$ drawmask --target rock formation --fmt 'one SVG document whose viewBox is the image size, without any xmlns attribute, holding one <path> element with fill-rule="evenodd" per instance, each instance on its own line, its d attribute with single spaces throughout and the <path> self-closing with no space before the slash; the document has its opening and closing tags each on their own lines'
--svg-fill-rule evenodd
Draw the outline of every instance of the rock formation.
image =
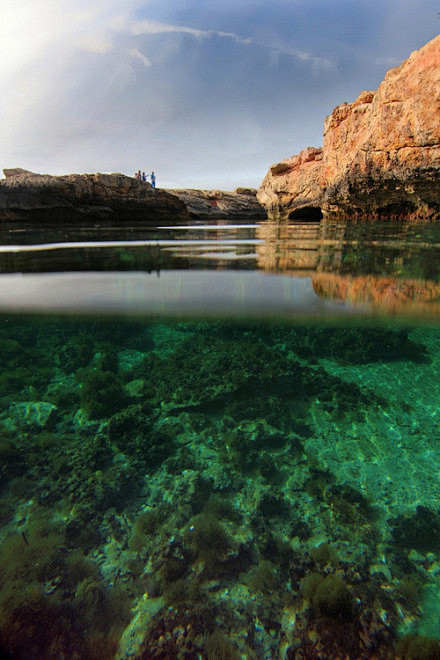
<svg viewBox="0 0 440 660">
<path fill-rule="evenodd" d="M 185 203 L 189 213 L 192 217 L 203 219 L 241 218 L 258 219 L 265 219 L 267 215 L 264 207 L 258 202 L 256 197 L 257 191 L 249 188 L 238 188 L 233 192 L 229 192 L 217 190 L 180 189 L 173 189 L 168 191 L 176 196 Z"/>
<path fill-rule="evenodd" d="M 339 105 L 324 122 L 323 149 L 307 148 L 298 155 L 271 166 L 258 192 L 257 198 L 273 216 L 297 218 L 318 218 L 321 212 L 373 217 L 440 217 L 440 36 L 438 36 L 397 67 L 390 70 L 376 92 L 363 91 L 353 103 Z"/>
<path fill-rule="evenodd" d="M 5 179 L 0 181 L 0 220 L 10 220 L 14 221 L 28 219 L 68 222 L 82 220 L 115 220 L 124 222 L 169 220 L 176 221 L 188 219 L 188 213 L 184 203 L 175 196 L 161 190 L 154 190 L 150 184 L 121 174 L 72 174 L 64 176 L 55 176 L 36 174 L 20 169 L 4 169 Z"/>
<path fill-rule="evenodd" d="M 190 218 L 212 219 L 243 218 L 266 219 L 266 211 L 256 198 L 256 189 L 238 188 L 233 192 L 214 190 L 173 190 L 153 189 L 150 184 L 121 174 L 73 174 L 62 176 L 41 175 L 17 168 L 3 170 L 6 178 L 0 181 L 0 220 L 22 220 L 26 218 L 67 222 L 82 220 L 115 220 L 124 222 L 145 221 L 181 221 Z"/>
</svg>

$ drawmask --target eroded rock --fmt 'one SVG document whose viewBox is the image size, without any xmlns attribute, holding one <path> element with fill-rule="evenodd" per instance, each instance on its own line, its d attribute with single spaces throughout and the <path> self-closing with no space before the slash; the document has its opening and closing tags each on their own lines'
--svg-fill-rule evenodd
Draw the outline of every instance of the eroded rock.
<svg viewBox="0 0 440 660">
<path fill-rule="evenodd" d="M 440 211 L 440 35 L 415 52 L 399 66 L 390 70 L 376 92 L 363 91 L 353 103 L 339 105 L 325 121 L 322 150 L 309 147 L 298 155 L 271 166 L 256 196 L 272 216 L 293 217 L 296 212 L 305 215 L 313 209 L 358 216 L 379 217 L 405 216 L 410 217 L 440 217 Z"/>
</svg>

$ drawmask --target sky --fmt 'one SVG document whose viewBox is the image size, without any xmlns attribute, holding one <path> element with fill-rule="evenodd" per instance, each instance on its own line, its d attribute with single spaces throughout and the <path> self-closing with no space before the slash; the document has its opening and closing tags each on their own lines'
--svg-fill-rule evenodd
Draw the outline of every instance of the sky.
<svg viewBox="0 0 440 660">
<path fill-rule="evenodd" d="M 17 167 L 48 174 L 119 172 L 132 176 L 138 169 L 156 172 L 158 188 L 200 188 L 232 190 L 239 186 L 258 187 L 270 165 L 299 152 L 304 147 L 321 145 L 324 118 L 339 104 L 354 101 L 363 89 L 376 90 L 388 69 L 397 65 L 440 32 L 440 0 L 161 0 L 0 0 L 0 169 Z"/>
</svg>

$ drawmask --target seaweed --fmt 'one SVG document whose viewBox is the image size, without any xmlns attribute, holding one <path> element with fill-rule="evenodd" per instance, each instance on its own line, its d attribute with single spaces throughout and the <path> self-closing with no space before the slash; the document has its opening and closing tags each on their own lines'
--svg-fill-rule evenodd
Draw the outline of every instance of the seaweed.
<svg viewBox="0 0 440 660">
<path fill-rule="evenodd" d="M 216 629 L 209 635 L 207 637 L 203 647 L 207 655 L 207 660 L 241 660 L 242 657 L 234 643 L 220 630 Z"/>
<path fill-rule="evenodd" d="M 163 521 L 163 513 L 157 509 L 150 509 L 142 512 L 135 521 L 129 541 L 129 549 L 133 551 L 138 551 L 145 547 L 151 540 L 151 537 L 157 533 Z"/>
<path fill-rule="evenodd" d="M 68 373 L 74 373 L 80 368 L 85 367 L 89 364 L 93 356 L 94 346 L 89 334 L 84 332 L 70 337 L 67 341 L 57 353 L 57 362 L 62 369 Z"/>
<path fill-rule="evenodd" d="M 396 650 L 398 657 L 402 660 L 438 660 L 440 657 L 440 640 L 420 635 L 413 634 L 402 638 L 398 643 Z"/>
<path fill-rule="evenodd" d="M 190 550 L 194 561 L 203 563 L 206 568 L 211 569 L 215 568 L 226 556 L 228 552 L 232 547 L 232 539 L 224 527 L 212 514 L 206 513 L 202 513 L 193 517 L 189 522 L 184 532 L 184 542 Z"/>
<path fill-rule="evenodd" d="M 9 479 L 23 475 L 26 470 L 25 456 L 23 452 L 5 432 L 0 435 L 0 485 L 5 484 Z"/>
<path fill-rule="evenodd" d="M 238 508 L 226 497 L 216 494 L 211 494 L 203 507 L 203 512 L 211 515 L 218 519 L 231 521 L 236 523 L 240 522 L 242 518 L 242 514 Z"/>
<path fill-rule="evenodd" d="M 110 416 L 122 407 L 123 395 L 122 383 L 116 374 L 110 371 L 103 371 L 96 369 L 87 373 L 81 388 L 80 401 L 82 409 L 86 412 L 88 416 L 95 419 L 99 419 Z"/>
<path fill-rule="evenodd" d="M 336 574 L 331 574 L 324 577 L 319 573 L 311 572 L 305 580 L 304 585 L 304 595 L 309 600 L 312 607 L 318 614 L 338 619 L 348 620 L 352 618 L 353 614 L 354 599 L 346 583 L 340 575 Z"/>
<path fill-rule="evenodd" d="M 402 514 L 389 520 L 393 544 L 400 548 L 411 549 L 413 548 L 421 552 L 438 552 L 440 545 L 440 514 L 422 505 L 418 505 L 416 511 L 411 515 Z"/>
<path fill-rule="evenodd" d="M 63 525 L 53 521 L 47 513 L 40 509 L 34 509 L 32 518 L 20 532 L 10 535 L 0 546 L 0 618 L 1 642 L 14 657 L 23 658 L 39 657 L 43 658 L 66 657 L 111 658 L 115 653 L 118 636 L 127 621 L 131 602 L 130 596 L 120 591 L 109 591 L 104 584 L 97 565 L 78 550 L 70 550 L 66 547 Z M 101 654 L 96 655 L 90 651 L 97 634 L 102 641 Z"/>
<path fill-rule="evenodd" d="M 416 343 L 409 338 L 409 329 L 398 329 L 359 327 L 352 328 L 317 327 L 309 327 L 298 327 L 292 330 L 289 343 L 297 355 L 306 358 L 312 355 L 316 358 L 333 359 L 345 364 L 364 364 L 372 362 L 387 362 L 399 360 L 407 360 L 420 363 L 429 361 L 428 353 L 424 345 Z"/>
<path fill-rule="evenodd" d="M 275 566 L 271 561 L 263 560 L 252 570 L 249 583 L 251 590 L 255 592 L 261 592 L 262 594 L 269 595 L 278 592 L 280 585 L 280 580 Z"/>
</svg>

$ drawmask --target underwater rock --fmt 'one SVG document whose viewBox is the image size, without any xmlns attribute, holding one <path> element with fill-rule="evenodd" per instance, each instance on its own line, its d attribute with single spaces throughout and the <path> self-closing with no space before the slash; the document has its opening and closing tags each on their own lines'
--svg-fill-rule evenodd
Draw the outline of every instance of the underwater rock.
<svg viewBox="0 0 440 660">
<path fill-rule="evenodd" d="M 12 402 L 9 408 L 9 419 L 12 425 L 16 428 L 23 426 L 36 426 L 42 428 L 48 426 L 50 419 L 53 414 L 57 409 L 57 407 L 51 403 L 43 401 L 29 402 Z"/>
</svg>

